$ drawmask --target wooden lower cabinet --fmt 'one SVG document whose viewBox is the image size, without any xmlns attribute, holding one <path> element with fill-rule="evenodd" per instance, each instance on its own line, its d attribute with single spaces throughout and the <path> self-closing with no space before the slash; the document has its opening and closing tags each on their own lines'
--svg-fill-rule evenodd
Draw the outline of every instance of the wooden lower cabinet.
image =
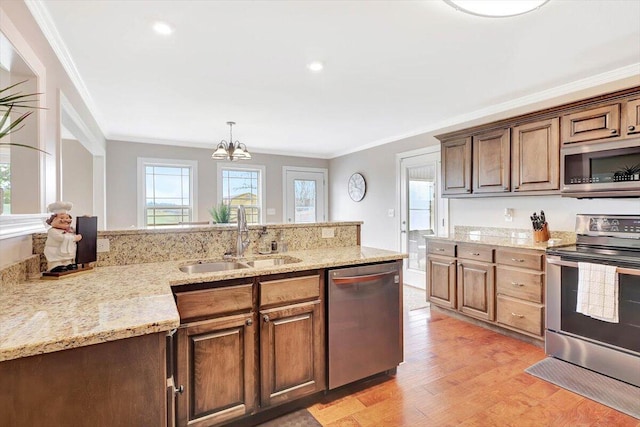
<svg viewBox="0 0 640 427">
<path fill-rule="evenodd" d="M 163 427 L 167 425 L 166 374 L 166 332 L 151 334 L 0 362 L 0 427 L 42 426 L 106 427 L 117 426 L 138 426 Z"/>
<path fill-rule="evenodd" d="M 464 260 L 458 260 L 457 284 L 458 292 L 458 310 L 463 313 L 483 320 L 494 321 L 495 296 L 494 287 L 494 266 L 488 263 Z"/>
<path fill-rule="evenodd" d="M 184 386 L 184 392 L 177 394 L 176 402 L 177 426 L 208 426 L 217 425 L 253 412 L 256 408 L 255 342 L 256 338 L 254 313 L 241 314 L 223 317 L 187 324 L 177 331 L 176 386 Z"/>
<path fill-rule="evenodd" d="M 260 311 L 261 322 L 260 331 L 260 351 L 261 407 L 267 407 L 293 400 L 325 389 L 324 350 L 324 323 L 320 300 Z"/>
<path fill-rule="evenodd" d="M 430 302 L 447 308 L 456 309 L 456 258 L 450 257 L 427 255 L 427 295 Z"/>
</svg>

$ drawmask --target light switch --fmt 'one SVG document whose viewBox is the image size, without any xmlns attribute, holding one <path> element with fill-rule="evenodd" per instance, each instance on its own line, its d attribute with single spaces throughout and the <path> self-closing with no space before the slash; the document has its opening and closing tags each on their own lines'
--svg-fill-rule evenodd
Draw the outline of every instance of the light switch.
<svg viewBox="0 0 640 427">
<path fill-rule="evenodd" d="M 511 222 L 513 221 L 513 217 L 514 209 L 512 208 L 505 208 L 504 211 L 504 217 L 506 222 Z"/>
<path fill-rule="evenodd" d="M 393 209 L 388 209 L 388 217 L 394 217 L 395 215 L 395 210 Z"/>
</svg>

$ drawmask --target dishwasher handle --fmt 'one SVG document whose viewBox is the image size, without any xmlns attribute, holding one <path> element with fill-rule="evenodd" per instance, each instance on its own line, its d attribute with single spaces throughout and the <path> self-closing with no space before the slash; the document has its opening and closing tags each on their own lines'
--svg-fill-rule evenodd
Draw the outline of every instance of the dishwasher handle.
<svg viewBox="0 0 640 427">
<path fill-rule="evenodd" d="M 365 275 L 352 276 L 340 277 L 335 277 L 331 278 L 332 282 L 338 285 L 347 284 L 360 283 L 374 281 L 385 278 L 390 275 L 395 275 L 394 279 L 394 283 L 399 283 L 399 276 L 397 270 L 389 271 L 375 274 Z"/>
</svg>

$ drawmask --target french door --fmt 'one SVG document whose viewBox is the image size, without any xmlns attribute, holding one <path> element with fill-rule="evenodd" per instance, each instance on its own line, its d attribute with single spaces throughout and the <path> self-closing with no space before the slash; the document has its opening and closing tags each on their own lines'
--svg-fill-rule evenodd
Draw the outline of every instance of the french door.
<svg viewBox="0 0 640 427">
<path fill-rule="evenodd" d="M 448 202 L 440 197 L 440 155 L 439 146 L 435 148 L 419 152 L 399 154 L 400 208 L 400 237 L 401 251 L 410 255 L 403 264 L 403 273 L 404 283 L 426 290 L 426 248 L 425 235 L 447 235 Z"/>
</svg>

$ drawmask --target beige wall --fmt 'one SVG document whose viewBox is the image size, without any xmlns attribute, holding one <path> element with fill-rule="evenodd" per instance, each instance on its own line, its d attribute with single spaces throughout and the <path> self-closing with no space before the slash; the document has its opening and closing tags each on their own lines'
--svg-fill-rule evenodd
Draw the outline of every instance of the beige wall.
<svg viewBox="0 0 640 427">
<path fill-rule="evenodd" d="M 126 229 L 137 226 L 137 157 L 168 159 L 193 160 L 198 162 L 198 221 L 207 221 L 211 218 L 208 211 L 217 201 L 217 162 L 211 159 L 214 143 L 211 149 L 191 148 L 117 141 L 108 141 L 106 158 L 107 206 L 107 223 L 110 230 Z M 268 223 L 282 223 L 282 166 L 290 166 L 328 168 L 329 160 L 320 159 L 252 153 L 252 160 L 238 165 L 261 165 L 266 167 L 266 209 L 275 209 L 275 215 L 267 215 L 266 219 Z"/>
<path fill-rule="evenodd" d="M 93 203 L 93 156 L 79 141 L 70 139 L 63 139 L 61 152 L 62 168 L 62 198 L 66 201 L 74 203 L 71 212 L 74 217 L 82 215 L 94 216 Z"/>
</svg>

